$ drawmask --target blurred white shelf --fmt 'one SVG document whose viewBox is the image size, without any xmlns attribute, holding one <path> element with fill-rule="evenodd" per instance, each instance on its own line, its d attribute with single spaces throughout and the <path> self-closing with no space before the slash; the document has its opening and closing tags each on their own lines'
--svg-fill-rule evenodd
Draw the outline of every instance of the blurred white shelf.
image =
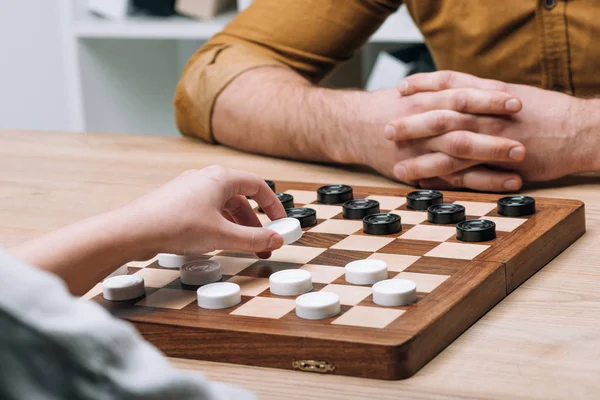
<svg viewBox="0 0 600 400">
<path fill-rule="evenodd" d="M 88 15 L 77 20 L 74 24 L 74 35 L 79 38 L 112 38 L 135 39 L 191 39 L 206 40 L 224 28 L 236 15 L 236 11 L 230 11 L 210 20 L 201 21 L 179 16 L 161 18 L 144 15 L 138 15 L 130 16 L 123 20 L 110 20 L 92 15 Z"/>
<path fill-rule="evenodd" d="M 145 15 L 134 15 L 118 21 L 106 19 L 92 15 L 83 16 L 76 20 L 73 28 L 74 34 L 77 38 L 96 39 L 151 39 L 194 40 L 207 40 L 226 26 L 236 16 L 236 11 L 230 11 L 213 19 L 201 21 L 179 16 L 164 18 L 158 18 Z M 422 35 L 404 8 L 399 12 L 391 16 L 371 38 L 370 41 L 382 43 L 391 42 L 423 42 Z"/>
</svg>

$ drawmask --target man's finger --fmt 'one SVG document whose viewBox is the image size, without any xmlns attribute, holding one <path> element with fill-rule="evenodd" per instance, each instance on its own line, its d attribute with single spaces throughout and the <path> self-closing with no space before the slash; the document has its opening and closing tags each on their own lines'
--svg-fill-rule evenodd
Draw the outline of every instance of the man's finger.
<svg viewBox="0 0 600 400">
<path fill-rule="evenodd" d="M 227 249 L 240 251 L 251 252 L 263 255 L 267 252 L 275 250 L 279 248 L 283 245 L 283 238 L 277 232 L 261 227 L 250 227 L 232 223 L 223 219 L 221 230 L 219 228 L 219 243 L 227 243 Z"/>
<path fill-rule="evenodd" d="M 384 129 L 384 134 L 386 139 L 394 141 L 403 141 L 436 136 L 453 131 L 462 130 L 474 131 L 477 123 L 476 116 L 469 114 L 465 114 L 449 110 L 434 110 L 406 117 L 400 118 L 390 122 Z"/>
<path fill-rule="evenodd" d="M 393 171 L 395 178 L 401 181 L 410 181 L 438 177 L 445 175 L 451 174 L 470 167 L 477 164 L 477 161 L 460 159 L 448 155 L 444 153 L 437 152 L 425 154 L 411 159 L 404 160 L 396 164 Z"/>
<path fill-rule="evenodd" d="M 406 78 L 399 84 L 398 89 L 401 95 L 405 96 L 420 92 L 433 91 L 438 91 L 459 88 L 474 88 L 486 90 L 507 91 L 509 86 L 505 83 L 500 81 L 480 78 L 468 74 L 447 70 L 428 73 L 421 73 L 412 75 Z"/>
<path fill-rule="evenodd" d="M 425 146 L 429 150 L 437 152 L 442 152 L 458 158 L 490 162 L 494 161 L 515 162 L 523 161 L 525 157 L 525 148 L 520 142 L 506 138 L 493 136 L 466 131 L 453 131 L 427 140 Z"/>
<path fill-rule="evenodd" d="M 414 109 L 418 112 L 422 112 L 439 109 L 453 110 L 464 113 L 482 114 L 491 115 L 508 115 L 516 113 L 520 111 L 522 107 L 521 101 L 517 98 L 505 92 L 492 90 L 485 90 L 469 88 L 460 88 L 458 89 L 452 89 L 435 92 L 424 92 L 416 94 L 410 98 L 411 110 Z"/>
<path fill-rule="evenodd" d="M 492 170 L 486 167 L 480 166 L 440 177 L 445 181 L 454 186 L 466 188 L 479 191 L 494 192 L 514 192 L 519 190 L 522 186 L 522 179 L 518 174 L 513 172 Z"/>
</svg>

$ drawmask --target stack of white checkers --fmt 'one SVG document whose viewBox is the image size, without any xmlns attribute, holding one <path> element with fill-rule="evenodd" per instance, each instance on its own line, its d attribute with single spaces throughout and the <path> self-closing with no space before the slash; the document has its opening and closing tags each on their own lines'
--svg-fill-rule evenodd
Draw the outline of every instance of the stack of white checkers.
<svg viewBox="0 0 600 400">
<path fill-rule="evenodd" d="M 161 266 L 169 268 L 180 268 L 180 282 L 185 285 L 200 286 L 197 291 L 197 306 L 208 309 L 223 309 L 233 307 L 242 302 L 240 285 L 230 282 L 219 282 L 222 277 L 220 264 L 213 260 L 193 260 L 193 257 L 168 254 L 159 254 L 158 261 Z M 312 277 L 310 271 L 298 269 L 289 269 L 272 273 L 269 278 L 270 290 L 273 295 L 282 296 L 296 296 L 296 316 L 306 319 L 322 319 L 334 317 L 341 312 L 340 297 L 333 292 L 313 292 Z M 372 285 L 373 302 L 382 306 L 403 306 L 416 301 L 416 285 L 413 281 L 402 279 L 388 279 L 388 270 L 386 262 L 374 259 L 352 261 L 345 266 L 345 278 L 348 283 L 356 285 Z M 133 300 L 144 295 L 145 291 L 143 278 L 137 275 L 122 275 L 108 277 L 103 283 L 105 299 L 113 301 Z M 298 220 L 291 218 L 284 218 L 265 225 L 266 228 L 276 231 L 283 237 L 285 246 L 300 239 L 303 233 Z"/>
</svg>

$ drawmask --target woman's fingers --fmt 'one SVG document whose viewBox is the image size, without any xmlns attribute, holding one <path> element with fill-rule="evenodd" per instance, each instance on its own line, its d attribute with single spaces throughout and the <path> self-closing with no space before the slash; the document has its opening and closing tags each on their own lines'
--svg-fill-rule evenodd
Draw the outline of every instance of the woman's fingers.
<svg viewBox="0 0 600 400">
<path fill-rule="evenodd" d="M 283 245 L 283 239 L 279 234 L 274 231 L 260 227 L 250 227 L 232 223 L 224 219 L 219 230 L 220 241 L 227 244 L 227 249 L 257 253 L 259 257 L 279 248 Z"/>
<path fill-rule="evenodd" d="M 241 195 L 235 195 L 228 200 L 224 207 L 225 211 L 230 215 L 234 222 L 240 225 L 251 227 L 262 228 L 262 224 L 254 212 L 247 199 Z M 266 258 L 270 257 L 270 250 L 274 250 L 269 247 L 259 247 L 258 250 L 250 250 L 256 252 L 260 258 Z"/>
<path fill-rule="evenodd" d="M 455 157 L 465 159 L 489 162 L 516 162 L 523 161 L 525 157 L 525 148 L 520 142 L 502 137 L 493 136 L 466 131 L 454 131 L 426 140 L 424 147 L 431 151 L 438 152 L 442 152 Z"/>
<path fill-rule="evenodd" d="M 264 180 L 257 175 L 249 172 L 237 170 L 232 170 L 218 166 L 212 166 L 203 170 L 208 176 L 225 186 L 226 198 L 230 198 L 236 195 L 248 196 L 257 202 L 259 206 L 263 209 L 269 218 L 273 220 L 286 217 L 286 213 L 281 203 L 273 192 L 268 186 Z"/>
<path fill-rule="evenodd" d="M 426 154 L 410 159 L 404 160 L 396 164 L 393 171 L 396 179 L 403 181 L 417 181 L 422 179 L 438 177 L 448 175 L 470 167 L 478 163 L 475 161 L 456 158 L 440 152 Z"/>
</svg>

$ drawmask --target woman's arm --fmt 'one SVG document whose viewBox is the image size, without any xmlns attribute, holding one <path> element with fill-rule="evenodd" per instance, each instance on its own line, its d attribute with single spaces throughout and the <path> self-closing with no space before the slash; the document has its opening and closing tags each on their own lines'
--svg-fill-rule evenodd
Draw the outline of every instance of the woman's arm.
<svg viewBox="0 0 600 400">
<path fill-rule="evenodd" d="M 283 240 L 277 233 L 263 228 L 246 199 L 246 195 L 254 199 L 272 220 L 287 216 L 280 202 L 263 180 L 254 174 L 213 166 L 200 171 L 189 171 L 137 201 L 122 208 L 87 219 L 32 240 L 11 249 L 11 253 L 20 259 L 57 275 L 65 281 L 73 294 L 82 295 L 119 266 L 129 261 L 148 259 L 160 252 L 180 254 L 201 254 L 218 249 L 231 249 L 256 252 L 263 257 L 268 257 L 270 251 L 281 247 Z"/>
</svg>

